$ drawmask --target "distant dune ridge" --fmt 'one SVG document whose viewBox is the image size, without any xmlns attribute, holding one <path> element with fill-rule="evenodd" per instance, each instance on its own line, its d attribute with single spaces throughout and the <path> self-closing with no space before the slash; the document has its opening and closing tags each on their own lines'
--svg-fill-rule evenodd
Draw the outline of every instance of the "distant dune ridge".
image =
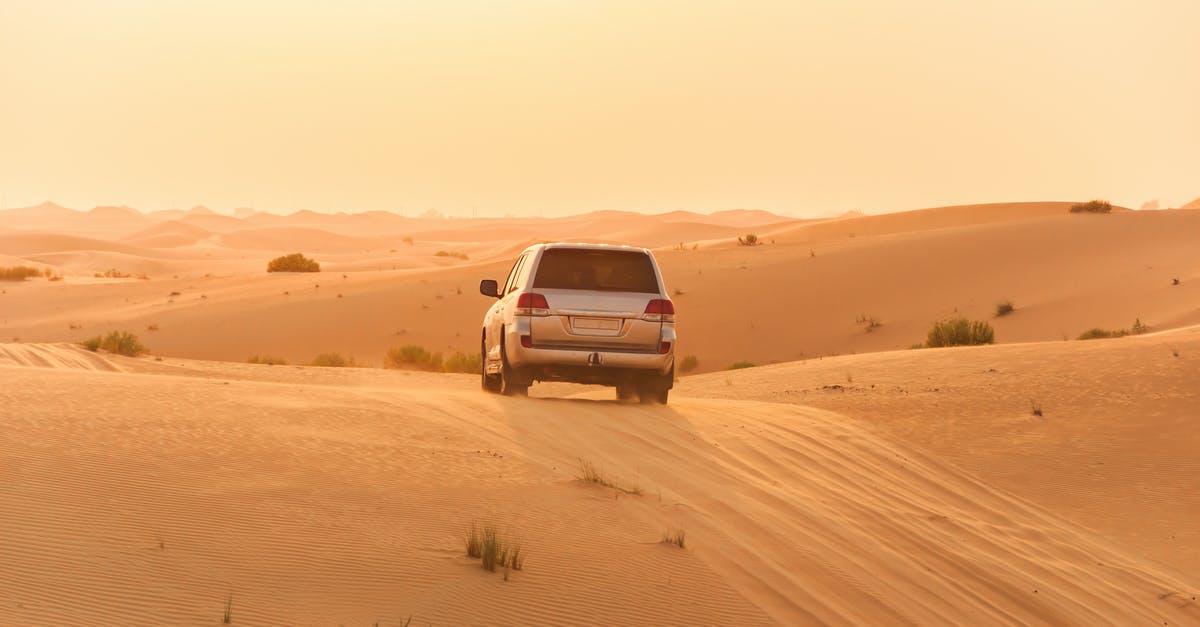
<svg viewBox="0 0 1200 627">
<path fill-rule="evenodd" d="M 1071 215 L 1068 201 L 943 207 L 902 213 L 799 220 L 757 211 L 648 215 L 610 211 L 558 218 L 446 219 L 389 214 L 217 214 L 204 208 L 144 214 L 121 207 L 81 212 L 49 204 L 0 212 L 0 265 L 32 267 L 55 274 L 0 286 L 0 624 L 218 624 L 228 602 L 235 624 L 438 624 L 564 624 L 602 620 L 618 624 L 1200 624 L 1200 317 L 1200 208 Z M 679 355 L 693 355 L 697 372 L 680 380 L 667 408 L 619 404 L 608 389 L 538 384 L 529 400 L 483 395 L 476 376 L 381 369 L 387 349 L 409 345 L 443 355 L 477 353 L 481 317 L 491 301 L 476 292 L 480 278 L 504 279 L 520 249 L 544 240 L 606 241 L 654 248 L 678 311 Z M 464 553 L 463 536 L 475 522 L 522 543 L 522 570 L 491 574 Z M 914 350 L 935 322 L 953 318 L 987 322 L 996 345 Z M 137 359 L 87 351 L 77 342 L 113 331 L 133 333 L 150 353 Z M 296 252 L 320 263 L 320 273 L 266 273 L 268 260 Z M 298 367 L 327 352 L 367 368 Z M 1114 339 L 1074 340 L 1085 329 L 1133 329 L 1142 332 Z M 578 478 L 585 462 L 609 479 L 609 487 Z M 659 541 L 682 530 L 684 548 Z"/>
</svg>

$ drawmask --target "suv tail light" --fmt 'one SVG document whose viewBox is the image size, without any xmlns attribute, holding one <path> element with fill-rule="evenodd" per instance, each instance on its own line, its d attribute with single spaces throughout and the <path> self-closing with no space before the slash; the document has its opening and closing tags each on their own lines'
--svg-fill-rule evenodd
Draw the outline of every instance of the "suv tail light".
<svg viewBox="0 0 1200 627">
<path fill-rule="evenodd" d="M 672 301 L 668 299 L 652 299 L 647 305 L 642 317 L 644 320 L 666 322 L 674 322 L 675 309 Z"/>
<path fill-rule="evenodd" d="M 515 315 L 538 316 L 546 316 L 550 315 L 550 311 L 548 303 L 546 299 L 543 295 L 529 292 L 519 294 L 515 311 Z"/>
</svg>

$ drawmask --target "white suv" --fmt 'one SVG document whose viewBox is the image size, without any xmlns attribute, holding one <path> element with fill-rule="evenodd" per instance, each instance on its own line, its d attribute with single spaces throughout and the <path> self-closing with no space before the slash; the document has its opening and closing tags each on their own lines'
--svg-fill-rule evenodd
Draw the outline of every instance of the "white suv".
<svg viewBox="0 0 1200 627">
<path fill-rule="evenodd" d="M 666 403 L 674 381 L 675 311 L 652 253 L 648 249 L 606 245 L 553 243 L 530 246 L 518 258 L 502 287 L 494 280 L 481 280 L 480 293 L 499 299 L 484 316 L 481 340 L 482 362 L 482 386 L 485 391 L 510 395 L 524 395 L 533 381 L 564 381 L 615 386 L 619 400 L 638 398 L 644 403 Z"/>
</svg>

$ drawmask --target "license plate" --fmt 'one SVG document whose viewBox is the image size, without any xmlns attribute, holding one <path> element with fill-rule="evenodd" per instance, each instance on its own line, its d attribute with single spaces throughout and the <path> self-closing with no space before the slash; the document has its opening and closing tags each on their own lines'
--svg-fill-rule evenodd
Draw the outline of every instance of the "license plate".
<svg viewBox="0 0 1200 627">
<path fill-rule="evenodd" d="M 577 329 L 600 330 L 618 330 L 620 327 L 620 320 L 615 318 L 590 318 L 576 317 L 572 319 L 572 326 Z"/>
</svg>

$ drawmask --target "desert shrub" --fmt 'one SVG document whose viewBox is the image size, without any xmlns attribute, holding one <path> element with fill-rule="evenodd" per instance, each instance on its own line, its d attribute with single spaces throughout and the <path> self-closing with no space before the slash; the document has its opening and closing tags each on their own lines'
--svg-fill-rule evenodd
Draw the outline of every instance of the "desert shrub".
<svg viewBox="0 0 1200 627">
<path fill-rule="evenodd" d="M 749 368 L 755 367 L 756 365 L 754 362 L 745 360 L 735 362 L 728 367 L 727 370 L 733 370 Z"/>
<path fill-rule="evenodd" d="M 881 326 L 881 322 L 874 316 L 870 316 L 863 314 L 856 319 L 857 323 L 866 325 L 865 329 L 868 333 Z"/>
<path fill-rule="evenodd" d="M 440 354 L 433 354 L 420 345 L 410 344 L 389 349 L 386 353 L 384 359 L 384 368 L 393 369 L 411 369 L 440 370 L 442 358 Z"/>
<path fill-rule="evenodd" d="M 1137 318 L 1130 329 L 1119 329 L 1111 330 L 1100 328 L 1091 328 L 1081 334 L 1077 339 L 1081 340 L 1100 339 L 1114 338 L 1123 337 L 1132 334 L 1142 334 L 1148 331 L 1149 327 L 1143 323 Z"/>
<path fill-rule="evenodd" d="M 35 268 L 26 266 L 14 266 L 8 267 L 0 268 L 0 280 L 11 281 L 24 281 L 28 278 L 39 276 L 43 273 Z"/>
<path fill-rule="evenodd" d="M 760 243 L 758 238 L 756 234 L 748 234 L 743 237 L 738 236 L 738 244 L 744 246 L 754 246 Z"/>
<path fill-rule="evenodd" d="M 1004 301 L 997 304 L 995 310 L 995 317 L 1003 317 L 1013 312 L 1015 308 L 1013 303 L 1010 301 Z"/>
<path fill-rule="evenodd" d="M 1081 340 L 1102 339 L 1120 337 L 1127 335 L 1127 331 L 1123 329 L 1113 330 L 1098 328 L 1091 328 L 1079 335 L 1077 339 Z"/>
<path fill-rule="evenodd" d="M 468 256 L 464 253 L 452 251 L 439 250 L 435 254 L 435 256 L 440 257 L 447 257 L 456 258 L 464 260 L 468 260 Z"/>
<path fill-rule="evenodd" d="M 355 365 L 353 359 L 348 359 L 335 352 L 318 354 L 309 364 L 310 366 L 325 367 L 352 367 Z"/>
<path fill-rule="evenodd" d="M 681 361 L 679 367 L 679 371 L 686 374 L 697 369 L 699 363 L 698 358 L 694 355 L 685 355 Z"/>
<path fill-rule="evenodd" d="M 981 321 L 971 321 L 964 318 L 955 318 L 935 323 L 928 333 L 926 343 L 927 347 L 938 347 L 989 344 L 994 343 L 994 331 L 988 323 Z"/>
<path fill-rule="evenodd" d="M 116 354 L 128 356 L 137 356 L 146 352 L 146 348 L 141 343 L 137 336 L 129 332 L 113 331 L 106 335 L 93 337 L 80 342 L 84 347 L 94 352 L 101 349 Z"/>
<path fill-rule="evenodd" d="M 319 263 L 312 259 L 306 257 L 300 253 L 292 253 L 271 260 L 268 264 L 267 272 L 320 272 L 320 267 Z"/>
<path fill-rule="evenodd" d="M 260 355 L 256 354 L 248 359 L 246 363 L 254 364 L 277 365 L 286 365 L 287 363 L 285 359 L 264 355 Z"/>
<path fill-rule="evenodd" d="M 480 528 L 473 522 L 471 526 L 464 536 L 464 542 L 467 556 L 480 559 L 484 569 L 494 572 L 498 568 L 503 568 L 506 572 L 506 579 L 508 570 L 522 570 L 524 558 L 521 553 L 521 544 L 502 538 L 497 529 L 491 525 L 486 525 Z"/>
<path fill-rule="evenodd" d="M 664 531 L 661 538 L 661 543 L 668 544 L 672 544 L 680 548 L 686 548 L 686 535 L 684 530 L 680 529 L 669 529 Z"/>
<path fill-rule="evenodd" d="M 1085 203 L 1079 203 L 1075 204 L 1070 207 L 1070 212 L 1075 213 L 1108 213 L 1112 211 L 1112 206 L 1110 202 L 1102 200 L 1092 200 Z"/>
<path fill-rule="evenodd" d="M 149 280 L 149 276 L 144 273 L 136 275 L 119 271 L 114 268 L 111 268 L 104 271 L 94 273 L 94 278 L 137 278 L 143 280 Z"/>
<path fill-rule="evenodd" d="M 441 368 L 443 372 L 452 373 L 477 374 L 481 371 L 482 365 L 482 356 L 478 353 L 466 353 L 457 351 L 448 357 L 442 362 Z"/>
</svg>

